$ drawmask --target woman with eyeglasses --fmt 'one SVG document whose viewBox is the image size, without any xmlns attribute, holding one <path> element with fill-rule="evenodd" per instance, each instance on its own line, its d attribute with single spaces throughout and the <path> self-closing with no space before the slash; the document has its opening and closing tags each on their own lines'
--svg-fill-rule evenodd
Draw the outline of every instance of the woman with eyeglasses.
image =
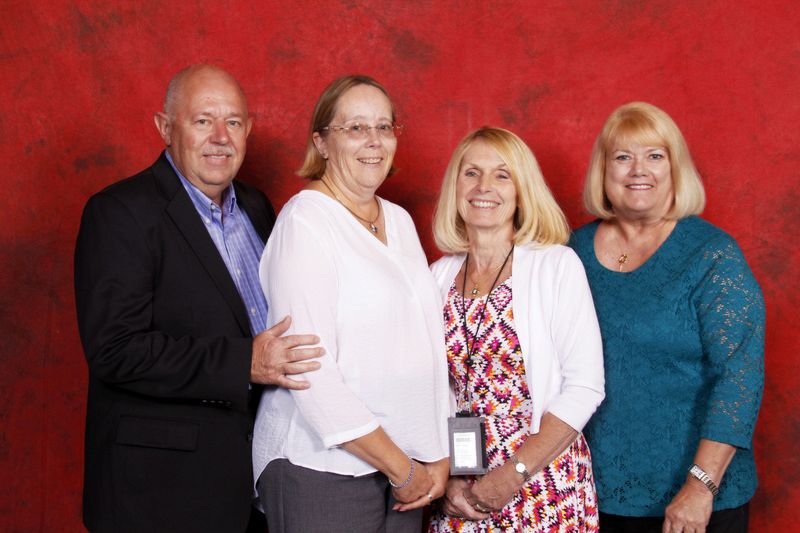
<svg viewBox="0 0 800 533">
<path fill-rule="evenodd" d="M 443 295 L 447 353 L 451 382 L 459 416 L 451 423 L 485 432 L 482 461 L 474 461 L 455 446 L 452 458 L 455 474 L 447 484 L 446 496 L 431 518 L 430 533 L 471 532 L 597 532 L 598 520 L 590 453 L 581 430 L 605 396 L 600 333 L 586 276 L 578 256 L 565 245 L 570 234 L 566 219 L 547 186 L 532 152 L 518 136 L 502 128 L 484 127 L 467 135 L 456 148 L 446 170 L 434 222 L 434 233 L 439 249 L 450 254 L 431 266 Z M 483 462 L 487 472 L 479 472 L 471 466 Z"/>
<path fill-rule="evenodd" d="M 369 76 L 347 76 L 333 81 L 320 96 L 313 113 L 304 165 L 298 173 L 311 181 L 287 203 L 279 215 L 261 261 L 260 272 L 272 323 L 290 314 L 294 330 L 316 332 L 325 350 L 320 370 L 299 376 L 310 383 L 308 390 L 267 389 L 262 396 L 255 428 L 253 455 L 258 494 L 266 512 L 269 532 L 419 532 L 423 507 L 443 494 L 448 472 L 446 422 L 449 409 L 449 391 L 438 292 L 410 216 L 402 208 L 375 195 L 392 169 L 399 131 L 392 103 L 385 89 Z"/>
</svg>

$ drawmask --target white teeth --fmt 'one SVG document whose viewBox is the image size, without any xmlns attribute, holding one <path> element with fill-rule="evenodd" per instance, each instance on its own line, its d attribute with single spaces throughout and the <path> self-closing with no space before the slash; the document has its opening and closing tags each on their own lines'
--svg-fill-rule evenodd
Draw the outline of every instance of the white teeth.
<svg viewBox="0 0 800 533">
<path fill-rule="evenodd" d="M 360 162 L 368 164 L 375 164 L 380 162 L 382 158 L 365 158 L 363 159 L 359 159 Z"/>
<path fill-rule="evenodd" d="M 647 184 L 631 184 L 633 185 L 628 185 L 627 188 L 639 190 L 651 189 L 654 186 Z"/>
<path fill-rule="evenodd" d="M 493 207 L 497 205 L 497 203 L 488 201 L 473 200 L 470 203 L 472 206 L 480 208 L 488 208 Z"/>
</svg>

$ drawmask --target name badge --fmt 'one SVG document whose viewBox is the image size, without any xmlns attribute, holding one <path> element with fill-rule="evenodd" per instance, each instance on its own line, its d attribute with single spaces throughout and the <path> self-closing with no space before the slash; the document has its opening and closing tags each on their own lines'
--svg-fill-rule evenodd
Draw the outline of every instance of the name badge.
<svg viewBox="0 0 800 533">
<path fill-rule="evenodd" d="M 488 462 L 485 449 L 486 438 L 485 434 L 484 417 L 466 416 L 448 417 L 449 448 L 450 454 L 450 475 L 481 475 L 486 473 L 488 468 Z"/>
</svg>

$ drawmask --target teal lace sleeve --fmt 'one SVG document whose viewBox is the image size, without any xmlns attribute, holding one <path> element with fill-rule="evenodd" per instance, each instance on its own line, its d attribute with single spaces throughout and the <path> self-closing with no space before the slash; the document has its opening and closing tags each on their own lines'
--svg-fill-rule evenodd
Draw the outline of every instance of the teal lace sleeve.
<svg viewBox="0 0 800 533">
<path fill-rule="evenodd" d="M 715 243 L 706 248 L 703 259 L 708 268 L 692 299 L 696 309 L 704 353 L 710 363 L 710 396 L 701 435 L 706 438 L 749 450 L 761 400 L 764 376 L 764 342 L 765 310 L 761 291 L 735 241 L 723 233 L 723 238 L 715 239 Z"/>
</svg>

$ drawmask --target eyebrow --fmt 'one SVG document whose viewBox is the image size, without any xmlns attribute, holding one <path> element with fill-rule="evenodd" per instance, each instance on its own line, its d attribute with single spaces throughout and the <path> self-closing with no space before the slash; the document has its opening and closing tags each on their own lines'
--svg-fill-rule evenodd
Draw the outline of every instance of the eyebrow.
<svg viewBox="0 0 800 533">
<path fill-rule="evenodd" d="M 217 114 L 207 109 L 197 111 L 197 112 L 191 115 L 192 116 L 208 115 L 209 116 L 234 117 L 243 118 L 249 114 L 247 112 L 243 112 L 235 111 L 237 112 Z"/>
<path fill-rule="evenodd" d="M 462 167 L 473 166 L 481 166 L 476 163 L 465 160 L 463 161 L 462 162 Z M 495 169 L 508 168 L 508 165 L 504 162 L 502 163 L 496 167 L 494 167 Z"/>
<path fill-rule="evenodd" d="M 648 151 L 663 150 L 667 150 L 667 147 L 663 146 L 645 146 L 644 148 Z M 629 152 L 632 151 L 624 148 L 614 148 L 610 151 L 613 152 Z"/>
<path fill-rule="evenodd" d="M 340 119 L 343 121 L 341 122 L 363 121 L 368 121 L 367 117 L 362 115 L 357 115 L 351 118 L 346 118 Z M 376 120 L 379 121 L 384 121 L 392 122 L 392 118 L 388 117 L 380 117 Z"/>
</svg>

